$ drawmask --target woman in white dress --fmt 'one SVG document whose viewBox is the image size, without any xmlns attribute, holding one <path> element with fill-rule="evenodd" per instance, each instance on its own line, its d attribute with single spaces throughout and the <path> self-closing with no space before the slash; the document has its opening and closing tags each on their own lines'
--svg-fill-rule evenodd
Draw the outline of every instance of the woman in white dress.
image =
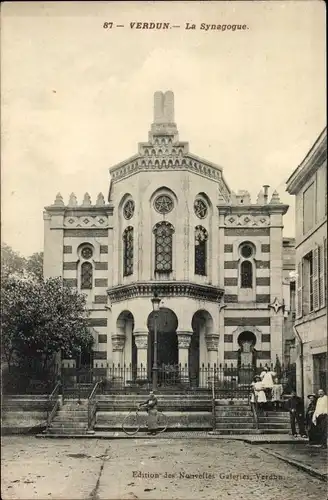
<svg viewBox="0 0 328 500">
<path fill-rule="evenodd" d="M 263 386 L 261 379 L 259 375 L 255 376 L 253 381 L 251 385 L 251 389 L 252 391 L 250 400 L 251 404 L 251 405 L 255 405 L 257 403 L 260 409 L 263 409 L 263 406 L 267 401 Z"/>
<path fill-rule="evenodd" d="M 266 396 L 267 398 L 271 399 L 272 393 L 272 389 L 274 385 L 274 377 L 276 376 L 275 372 L 271 371 L 271 369 L 267 366 L 266 365 L 260 375 L 261 380 L 263 385 L 263 389 L 265 390 Z"/>
</svg>

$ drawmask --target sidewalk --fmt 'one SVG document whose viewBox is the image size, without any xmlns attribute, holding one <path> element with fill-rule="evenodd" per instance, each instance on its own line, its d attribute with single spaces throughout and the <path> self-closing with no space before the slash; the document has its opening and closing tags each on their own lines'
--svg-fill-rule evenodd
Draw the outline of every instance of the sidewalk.
<svg viewBox="0 0 328 500">
<path fill-rule="evenodd" d="M 322 480 L 328 481 L 328 458 L 327 449 L 323 449 L 315 447 L 311 447 L 307 446 L 307 443 L 297 442 L 292 443 L 273 443 L 269 446 L 261 447 L 261 449 L 267 453 L 288 463 Z"/>
</svg>

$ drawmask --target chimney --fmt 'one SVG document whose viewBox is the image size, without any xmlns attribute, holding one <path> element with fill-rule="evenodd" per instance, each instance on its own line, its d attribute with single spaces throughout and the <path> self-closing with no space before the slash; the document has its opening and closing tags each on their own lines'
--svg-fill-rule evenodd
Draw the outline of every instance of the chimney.
<svg viewBox="0 0 328 500">
<path fill-rule="evenodd" d="M 170 135 L 174 141 L 178 141 L 178 131 L 176 125 L 174 121 L 174 95 L 172 91 L 166 91 L 165 93 L 161 91 L 156 91 L 154 94 L 154 120 L 151 126 L 151 129 L 149 137 L 150 142 L 152 142 L 154 135 Z"/>
<path fill-rule="evenodd" d="M 267 204 L 268 202 L 268 190 L 270 186 L 268 185 L 263 185 L 264 195 L 264 204 Z"/>
</svg>

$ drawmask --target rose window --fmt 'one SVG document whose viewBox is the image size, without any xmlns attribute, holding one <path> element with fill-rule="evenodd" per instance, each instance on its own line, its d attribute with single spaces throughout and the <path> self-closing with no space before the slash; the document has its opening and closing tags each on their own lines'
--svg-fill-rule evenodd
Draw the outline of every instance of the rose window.
<svg viewBox="0 0 328 500">
<path fill-rule="evenodd" d="M 92 249 L 88 247 L 84 247 L 86 248 L 83 248 L 81 252 L 81 256 L 85 259 L 90 259 L 92 257 L 93 253 Z"/>
<path fill-rule="evenodd" d="M 168 196 L 166 195 L 160 195 L 155 199 L 154 203 L 154 207 L 156 211 L 162 214 L 166 214 L 172 211 L 174 206 L 173 200 Z"/>
<path fill-rule="evenodd" d="M 203 200 L 199 199 L 197 199 L 194 204 L 194 209 L 196 216 L 202 219 L 206 217 L 208 209 L 207 206 Z"/>
<path fill-rule="evenodd" d="M 134 214 L 135 205 L 133 201 L 132 200 L 128 200 L 125 204 L 123 208 L 123 212 L 124 218 L 128 220 L 132 218 Z"/>
</svg>

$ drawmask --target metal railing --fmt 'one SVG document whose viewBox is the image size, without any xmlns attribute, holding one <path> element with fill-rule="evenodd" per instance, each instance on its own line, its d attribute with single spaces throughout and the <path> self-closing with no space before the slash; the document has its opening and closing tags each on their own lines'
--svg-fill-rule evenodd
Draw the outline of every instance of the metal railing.
<svg viewBox="0 0 328 500">
<path fill-rule="evenodd" d="M 96 400 L 97 393 L 101 386 L 101 382 L 96 382 L 89 396 L 88 401 L 88 431 L 90 431 L 93 429 L 96 417 L 97 405 L 97 398 Z"/>
<path fill-rule="evenodd" d="M 258 407 L 258 398 L 254 391 L 253 393 L 255 402 L 254 403 L 250 401 L 251 408 L 252 412 L 255 429 L 258 431 L 259 430 L 259 426 Z"/>
<path fill-rule="evenodd" d="M 48 398 L 47 405 L 47 428 L 49 427 L 58 409 L 59 405 L 59 400 L 58 398 L 61 385 L 62 384 L 58 381 L 52 392 L 49 396 Z"/>
</svg>

